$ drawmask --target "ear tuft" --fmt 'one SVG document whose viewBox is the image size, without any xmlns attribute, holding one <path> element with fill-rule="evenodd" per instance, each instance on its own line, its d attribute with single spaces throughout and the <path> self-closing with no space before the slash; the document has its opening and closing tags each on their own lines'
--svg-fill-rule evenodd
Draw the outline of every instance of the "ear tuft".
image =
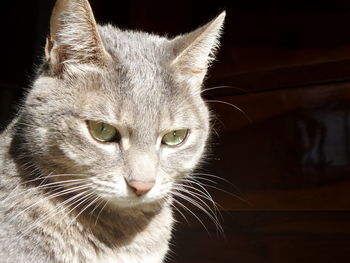
<svg viewBox="0 0 350 263">
<path fill-rule="evenodd" d="M 87 0 L 57 0 L 51 16 L 50 27 L 50 36 L 48 37 L 45 49 L 46 58 L 54 71 L 62 71 L 65 65 L 78 63 L 83 64 L 104 64 L 109 57 L 108 53 L 106 52 L 97 29 L 97 25 L 94 18 L 91 8 Z"/>
<path fill-rule="evenodd" d="M 180 73 L 191 76 L 198 75 L 202 81 L 211 62 L 214 60 L 215 54 L 219 46 L 219 41 L 226 13 L 225 11 L 205 25 L 190 33 L 177 37 L 173 40 L 175 57 L 171 65 Z"/>
</svg>

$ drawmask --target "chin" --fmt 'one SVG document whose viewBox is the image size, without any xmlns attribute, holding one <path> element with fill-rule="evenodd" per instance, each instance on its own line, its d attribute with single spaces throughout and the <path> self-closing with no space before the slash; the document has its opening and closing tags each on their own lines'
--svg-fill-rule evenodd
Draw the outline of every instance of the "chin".
<svg viewBox="0 0 350 263">
<path fill-rule="evenodd" d="M 160 209 L 163 205 L 167 203 L 169 199 L 169 195 L 152 194 L 151 192 L 141 196 L 138 196 L 133 193 L 131 193 L 125 196 L 120 196 L 114 195 L 103 196 L 104 199 L 107 200 L 109 207 L 117 209 L 130 210 L 139 210 L 147 212 L 151 212 Z"/>
</svg>

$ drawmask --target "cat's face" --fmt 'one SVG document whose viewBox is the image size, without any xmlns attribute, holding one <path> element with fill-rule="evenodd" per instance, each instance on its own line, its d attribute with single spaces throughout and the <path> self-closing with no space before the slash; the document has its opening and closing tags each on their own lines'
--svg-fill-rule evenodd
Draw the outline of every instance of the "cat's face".
<svg viewBox="0 0 350 263">
<path fill-rule="evenodd" d="M 129 206 L 133 203 L 146 202 L 153 202 L 166 197 L 176 181 L 193 170 L 202 154 L 208 134 L 208 111 L 198 93 L 194 93 L 177 83 L 169 76 L 164 79 L 160 76 L 152 75 L 152 81 L 133 82 L 130 69 L 125 69 L 123 73 L 112 70 L 108 72 L 94 73 L 85 73 L 71 81 L 54 79 L 46 77 L 40 78 L 36 84 L 47 91 L 43 92 L 33 92 L 30 98 L 32 102 L 41 101 L 33 110 L 40 128 L 40 137 L 38 150 L 43 152 L 54 173 L 61 173 L 84 174 L 89 175 L 87 182 L 92 183 L 91 190 L 119 205 Z M 106 142 L 99 140 L 98 134 L 94 136 L 94 127 L 89 126 L 89 121 L 104 123 L 113 127 L 117 132 L 116 138 Z M 155 182 L 154 186 L 146 194 L 139 196 L 126 184 L 128 180 Z M 179 130 L 187 130 L 186 137 L 178 145 L 168 145 L 162 141 L 168 133 Z"/>
<path fill-rule="evenodd" d="M 92 14 L 89 8 L 82 8 L 87 1 L 74 1 L 69 4 L 57 4 L 51 22 L 51 38 L 46 48 L 47 67 L 36 81 L 25 105 L 31 124 L 26 138 L 36 142 L 32 149 L 46 173 L 59 174 L 71 174 L 76 176 L 49 177 L 55 180 L 70 181 L 83 179 L 86 186 L 83 190 L 109 201 L 109 203 L 118 207 L 128 207 L 156 203 L 169 197 L 174 186 L 194 169 L 202 156 L 209 131 L 209 116 L 207 108 L 200 95 L 200 87 L 206 72 L 209 57 L 214 47 L 222 24 L 223 16 L 194 32 L 171 40 L 136 32 L 124 32 L 109 26 L 97 28 L 91 18 Z M 78 26 L 74 19 L 80 15 L 91 16 L 85 27 L 91 30 L 80 29 L 83 19 Z M 75 34 L 80 36 L 73 39 L 71 30 L 76 30 Z M 88 43 L 93 36 L 96 41 Z M 74 49 L 69 46 L 76 41 Z M 75 187 L 74 183 L 66 186 Z"/>
</svg>

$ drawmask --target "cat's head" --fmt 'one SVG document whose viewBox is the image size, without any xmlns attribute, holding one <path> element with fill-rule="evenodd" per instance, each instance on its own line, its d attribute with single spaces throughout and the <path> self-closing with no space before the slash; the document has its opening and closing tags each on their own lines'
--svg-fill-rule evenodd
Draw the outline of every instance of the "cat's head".
<svg viewBox="0 0 350 263">
<path fill-rule="evenodd" d="M 191 173 L 201 159 L 209 133 L 209 112 L 201 96 L 201 86 L 211 60 L 216 50 L 225 14 L 223 13 L 209 23 L 190 33 L 170 39 L 139 32 L 123 31 L 112 26 L 97 26 L 87 0 L 58 0 L 54 9 L 51 20 L 51 31 L 46 44 L 44 65 L 27 97 L 20 121 L 27 150 L 36 161 L 38 167 L 49 179 L 65 181 L 61 184 L 71 188 L 80 185 L 79 180 L 83 180 L 85 188 L 80 189 L 109 200 L 109 204 L 123 207 L 154 203 L 167 198 L 181 178 Z"/>
</svg>

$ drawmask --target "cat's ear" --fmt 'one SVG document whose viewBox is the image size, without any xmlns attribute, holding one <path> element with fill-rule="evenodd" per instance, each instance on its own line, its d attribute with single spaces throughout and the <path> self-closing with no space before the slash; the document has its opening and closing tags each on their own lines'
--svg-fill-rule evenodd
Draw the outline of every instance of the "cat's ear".
<svg viewBox="0 0 350 263">
<path fill-rule="evenodd" d="M 46 58 L 54 72 L 62 72 L 66 66 L 74 64 L 95 64 L 100 65 L 106 63 L 110 58 L 104 47 L 99 34 L 93 13 L 89 3 L 87 0 L 57 0 L 51 16 L 50 27 L 50 34 L 47 40 L 45 51 Z"/>
<path fill-rule="evenodd" d="M 172 67 L 184 77 L 192 82 L 201 83 L 206 74 L 211 61 L 214 59 L 215 53 L 219 45 L 219 39 L 221 34 L 226 13 L 225 11 L 210 22 L 194 31 L 187 34 L 176 37 L 173 41 L 173 47 L 175 58 L 171 63 Z"/>
</svg>

